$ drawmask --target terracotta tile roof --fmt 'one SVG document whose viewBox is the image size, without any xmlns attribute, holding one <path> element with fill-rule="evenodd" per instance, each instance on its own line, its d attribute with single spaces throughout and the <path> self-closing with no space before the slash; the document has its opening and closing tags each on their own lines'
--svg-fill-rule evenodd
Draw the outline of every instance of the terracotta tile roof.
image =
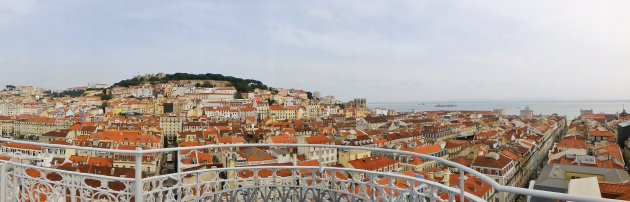
<svg viewBox="0 0 630 202">
<path fill-rule="evenodd" d="M 72 144 L 67 142 L 63 140 L 55 140 L 48 143 L 50 144 L 65 145 L 72 145 Z"/>
<path fill-rule="evenodd" d="M 378 139 L 374 140 L 374 142 L 375 144 L 380 146 L 384 145 L 388 142 L 389 142 L 388 140 L 384 139 Z"/>
<path fill-rule="evenodd" d="M 363 119 L 369 123 L 384 123 L 389 121 L 384 117 L 380 117 L 381 116 L 377 117 L 366 117 Z"/>
<path fill-rule="evenodd" d="M 201 143 L 197 141 L 188 141 L 180 143 L 177 145 L 180 147 L 188 147 L 201 146 Z"/>
<path fill-rule="evenodd" d="M 5 156 L 0 155 L 0 160 L 9 161 L 11 160 L 11 157 Z"/>
<path fill-rule="evenodd" d="M 86 164 L 89 165 L 102 166 L 106 166 L 110 167 L 113 166 L 113 159 L 107 158 L 92 157 L 88 157 L 87 160 Z"/>
<path fill-rule="evenodd" d="M 592 131 L 592 136 L 599 137 L 613 137 L 616 135 L 610 131 L 602 131 L 594 130 L 596 131 Z"/>
<path fill-rule="evenodd" d="M 15 120 L 15 118 L 8 116 L 0 116 L 0 121 L 5 120 Z"/>
<path fill-rule="evenodd" d="M 286 144 L 297 143 L 297 139 L 291 136 L 286 134 L 281 134 L 283 135 L 274 136 L 270 136 L 269 139 L 270 139 L 272 143 L 279 143 Z"/>
<path fill-rule="evenodd" d="M 81 128 L 82 125 L 79 123 L 77 123 L 73 125 L 68 128 L 68 130 L 72 130 L 71 131 L 82 129 Z"/>
<path fill-rule="evenodd" d="M 331 144 L 335 143 L 324 136 L 313 136 L 311 137 L 306 137 L 305 140 L 307 144 Z"/>
<path fill-rule="evenodd" d="M 470 142 L 463 140 L 450 139 L 445 141 L 446 143 L 445 148 L 447 149 L 451 149 L 464 146 Z"/>
<path fill-rule="evenodd" d="M 188 151 L 183 151 L 182 153 L 185 157 L 181 159 L 181 163 L 188 165 L 197 164 L 201 164 L 205 162 L 208 163 L 212 163 L 212 155 L 203 151 L 194 150 L 190 150 Z"/>
<path fill-rule="evenodd" d="M 243 137 L 231 136 L 223 136 L 225 137 L 220 137 L 218 140 L 219 143 L 226 144 L 237 144 L 244 143 L 245 141 Z"/>
<path fill-rule="evenodd" d="M 136 146 L 126 145 L 119 144 L 116 149 L 119 150 L 136 150 L 137 148 Z"/>
<path fill-rule="evenodd" d="M 425 162 L 421 160 L 421 159 L 416 156 L 413 156 L 411 162 L 410 160 L 409 164 L 417 166 L 422 164 L 425 163 Z"/>
<path fill-rule="evenodd" d="M 252 147 L 248 147 L 250 148 L 245 148 L 238 151 L 237 153 L 248 162 L 260 161 L 275 160 L 276 158 L 270 154 L 258 148 Z"/>
<path fill-rule="evenodd" d="M 8 147 L 13 148 L 26 150 L 41 151 L 42 147 L 40 146 L 26 144 L 11 142 L 6 143 L 2 144 L 3 147 Z"/>
<path fill-rule="evenodd" d="M 467 175 L 464 184 L 464 189 L 466 193 L 470 193 L 478 197 L 483 198 L 486 194 L 492 190 L 492 186 L 479 178 L 473 176 Z M 459 180 L 460 175 L 458 174 L 451 174 L 449 177 L 449 184 L 454 186 L 458 186 L 460 178 Z M 443 199 L 448 199 L 448 193 L 444 193 L 439 196 Z M 455 192 L 455 197 L 456 201 L 460 201 L 460 197 Z M 472 200 L 466 199 L 465 199 L 466 202 Z"/>
<path fill-rule="evenodd" d="M 416 148 L 404 148 L 400 150 L 412 152 L 420 154 L 425 154 L 429 155 L 437 153 L 441 151 L 442 149 L 440 145 L 436 144 L 433 145 L 432 145 Z"/>
<path fill-rule="evenodd" d="M 465 156 L 457 156 L 459 157 L 455 157 L 448 160 L 451 161 L 467 167 L 470 167 L 472 165 L 473 159 L 466 158 Z"/>
<path fill-rule="evenodd" d="M 301 161 L 296 164 L 299 166 L 318 166 L 320 165 L 318 160 L 310 160 L 308 161 Z"/>
<path fill-rule="evenodd" d="M 558 148 L 586 148 L 587 146 L 586 141 L 582 138 L 578 138 L 568 137 L 570 138 L 565 138 L 559 141 L 558 146 Z"/>
<path fill-rule="evenodd" d="M 489 155 L 476 157 L 473 161 L 472 166 L 484 167 L 491 168 L 496 168 L 498 169 L 503 168 L 509 164 L 512 160 L 504 155 L 495 153 L 497 158 L 490 157 Z"/>
<path fill-rule="evenodd" d="M 297 162 L 297 166 L 320 166 L 320 164 L 318 160 L 310 160 L 308 161 L 303 161 Z M 302 175 L 307 174 L 311 174 L 312 172 L 308 170 L 299 170 L 299 173 Z"/>
<path fill-rule="evenodd" d="M 74 163 L 89 165 L 94 166 L 99 166 L 112 167 L 113 165 L 113 159 L 109 158 L 96 157 L 78 156 L 75 155 L 70 157 L 68 160 Z"/>
<path fill-rule="evenodd" d="M 615 199 L 617 200 L 630 201 L 630 184 L 616 184 L 600 182 L 599 185 L 600 191 L 603 198 Z"/>
<path fill-rule="evenodd" d="M 203 131 L 184 131 L 180 133 L 179 133 L 178 137 L 181 139 L 185 139 L 190 135 L 194 135 L 196 139 L 197 138 L 202 138 L 203 136 Z"/>
<path fill-rule="evenodd" d="M 296 133 L 296 130 L 293 128 L 285 128 L 283 129 L 282 129 L 281 133 L 283 133 L 287 134 L 292 135 Z"/>
<path fill-rule="evenodd" d="M 90 139 L 97 139 L 97 137 L 99 141 L 109 141 L 118 143 L 127 142 L 137 142 L 145 144 L 152 143 L 159 143 L 163 140 L 159 136 L 147 134 L 140 131 L 132 130 L 106 130 L 101 132 L 97 132 L 90 136 Z"/>
<path fill-rule="evenodd" d="M 516 161 L 520 160 L 521 157 L 518 155 L 509 150 L 502 150 L 500 153 Z"/>
<path fill-rule="evenodd" d="M 373 157 L 362 158 L 364 159 L 359 159 L 347 162 L 353 167 L 353 168 L 373 171 L 397 164 L 398 162 L 395 160 L 388 158 L 384 156 L 371 156 Z"/>
<path fill-rule="evenodd" d="M 50 137 L 54 137 L 65 138 L 67 135 L 69 131 L 67 130 L 59 130 L 55 131 L 51 131 L 44 134 L 41 136 Z"/>
<path fill-rule="evenodd" d="M 475 134 L 475 139 L 486 139 L 490 138 L 495 137 L 499 134 L 498 133 L 497 131 L 490 131 L 488 132 L 482 132 L 476 135 Z"/>
<path fill-rule="evenodd" d="M 287 109 L 283 106 L 275 105 L 271 105 L 273 106 L 269 106 L 269 110 L 274 111 L 285 110 Z"/>
<path fill-rule="evenodd" d="M 623 159 L 623 157 L 619 146 L 615 144 L 606 144 L 602 146 L 600 145 L 596 145 L 594 149 L 595 149 L 597 157 L 598 156 L 609 156 L 614 157 L 618 159 Z"/>
</svg>

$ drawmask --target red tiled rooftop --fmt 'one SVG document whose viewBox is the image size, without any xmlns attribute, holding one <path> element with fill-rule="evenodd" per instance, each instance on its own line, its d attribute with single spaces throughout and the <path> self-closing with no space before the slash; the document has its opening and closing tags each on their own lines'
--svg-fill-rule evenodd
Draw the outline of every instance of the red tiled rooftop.
<svg viewBox="0 0 630 202">
<path fill-rule="evenodd" d="M 354 160 L 348 162 L 353 168 L 373 171 L 387 167 L 399 163 L 395 160 L 391 159 L 384 156 L 372 156 L 374 157 L 369 157 L 361 159 Z"/>
<path fill-rule="evenodd" d="M 596 131 L 592 131 L 592 136 L 599 137 L 612 137 L 616 136 L 610 131 L 604 131 L 594 130 Z"/>
<path fill-rule="evenodd" d="M 587 147 L 586 142 L 584 139 L 580 138 L 575 138 L 571 137 L 569 138 L 565 138 L 559 141 L 558 146 L 558 148 L 585 148 Z"/>
<path fill-rule="evenodd" d="M 313 136 L 311 137 L 306 137 L 305 140 L 307 144 L 329 144 L 333 143 L 332 141 L 328 139 L 324 136 Z"/>
<path fill-rule="evenodd" d="M 599 185 L 600 191 L 603 198 L 615 199 L 617 200 L 630 201 L 630 184 L 616 184 L 600 182 Z"/>
<path fill-rule="evenodd" d="M 487 156 L 482 156 L 476 157 L 473 161 L 472 166 L 476 166 L 490 168 L 502 168 L 509 164 L 509 163 L 513 160 L 501 154 L 497 154 L 498 158 L 495 159 L 495 158 Z"/>
<path fill-rule="evenodd" d="M 412 152 L 420 154 L 426 154 L 428 155 L 437 153 L 441 151 L 442 149 L 440 145 L 434 144 L 435 145 L 424 146 L 426 147 L 412 148 L 404 148 L 400 150 Z"/>
<path fill-rule="evenodd" d="M 12 148 L 28 150 L 41 151 L 42 148 L 43 147 L 34 145 L 26 144 L 11 142 L 7 142 L 9 143 L 5 143 L 1 146 L 5 147 L 9 147 Z"/>
<path fill-rule="evenodd" d="M 270 136 L 269 139 L 270 139 L 272 143 L 279 143 L 286 144 L 297 143 L 297 139 L 291 136 L 286 134 L 281 134 L 283 135 L 274 136 Z"/>
<path fill-rule="evenodd" d="M 275 160 L 276 158 L 272 156 L 272 155 L 258 148 L 252 147 L 248 148 L 246 148 L 242 149 L 237 152 L 242 158 L 249 162 L 258 161 L 260 161 Z"/>
<path fill-rule="evenodd" d="M 218 142 L 224 144 L 235 144 L 244 143 L 245 141 L 243 137 L 230 136 L 226 136 L 218 139 Z"/>
</svg>

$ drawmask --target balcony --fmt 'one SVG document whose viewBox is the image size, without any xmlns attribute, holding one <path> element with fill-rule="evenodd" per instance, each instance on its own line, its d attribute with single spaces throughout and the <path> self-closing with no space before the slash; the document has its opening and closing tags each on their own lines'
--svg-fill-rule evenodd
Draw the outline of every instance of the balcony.
<svg viewBox="0 0 630 202">
<path fill-rule="evenodd" d="M 455 168 L 458 172 L 458 184 L 446 184 L 419 176 L 396 172 L 380 172 L 348 168 L 319 166 L 275 166 L 212 167 L 190 170 L 177 169 L 175 173 L 150 176 L 143 176 L 141 158 L 135 158 L 134 176 L 120 176 L 116 177 L 30 165 L 15 158 L 8 160 L 0 160 L 0 202 L 20 201 L 172 201 L 333 201 L 486 201 L 490 196 L 486 195 L 478 196 L 464 188 L 465 180 L 471 177 L 479 179 L 481 183 L 487 183 L 494 194 L 504 194 L 520 196 L 532 196 L 570 201 L 583 201 L 593 202 L 613 200 L 541 191 L 501 185 L 493 179 L 472 169 L 438 157 L 409 152 L 376 148 L 331 145 L 275 144 L 210 145 L 193 147 L 143 150 L 128 151 L 26 142 L 0 138 L 0 142 L 14 142 L 49 148 L 56 148 L 68 150 L 78 150 L 135 156 L 139 157 L 151 154 L 163 154 L 195 150 L 200 151 L 220 151 L 227 148 L 231 149 L 249 147 L 294 148 L 302 147 L 333 148 L 339 150 L 362 150 L 383 154 L 416 157 L 425 161 L 436 161 L 446 168 Z M 503 201 L 495 198 L 491 201 Z"/>
</svg>

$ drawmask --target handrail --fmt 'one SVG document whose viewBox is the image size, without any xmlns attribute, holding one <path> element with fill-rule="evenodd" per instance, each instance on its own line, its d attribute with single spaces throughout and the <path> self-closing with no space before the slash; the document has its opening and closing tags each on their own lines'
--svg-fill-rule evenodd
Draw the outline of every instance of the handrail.
<svg viewBox="0 0 630 202">
<path fill-rule="evenodd" d="M 453 192 L 458 193 L 460 189 L 453 188 L 437 182 L 428 180 L 421 178 L 416 178 L 408 176 L 395 173 L 387 173 L 372 171 L 351 168 L 331 167 L 305 166 L 252 166 L 250 167 L 219 168 L 213 168 L 190 171 L 175 173 L 167 174 L 158 176 L 154 176 L 143 179 L 143 181 L 148 181 L 155 180 L 160 178 L 169 177 L 173 177 L 179 175 L 187 175 L 205 172 L 219 172 L 224 171 L 247 170 L 255 169 L 262 170 L 270 170 L 274 169 L 281 170 L 285 169 L 290 170 L 318 170 L 319 172 L 330 171 L 356 172 L 361 173 L 379 175 L 415 181 L 438 187 Z M 471 198 L 477 200 L 483 200 L 478 197 L 467 192 L 466 197 Z"/>
<path fill-rule="evenodd" d="M 273 188 L 281 187 L 300 188 L 307 188 L 309 187 L 299 186 L 284 185 L 280 185 L 278 186 L 252 186 L 236 188 L 228 191 L 224 190 L 216 192 L 218 194 L 226 193 L 226 192 L 238 190 L 245 190 L 255 188 L 253 189 L 268 188 L 275 187 Z M 329 189 L 318 187 L 317 189 L 321 190 L 332 191 L 340 194 L 349 195 L 354 195 L 352 196 L 361 199 L 361 201 L 370 201 L 369 198 L 350 193 L 346 191 L 337 190 L 333 189 Z"/>
<path fill-rule="evenodd" d="M 0 142 L 13 142 L 23 144 L 32 145 L 50 148 L 55 148 L 72 149 L 88 151 L 107 152 L 112 153 L 131 154 L 135 154 L 135 152 L 129 153 L 124 151 L 132 151 L 130 150 L 125 150 L 107 149 L 90 147 L 86 147 L 71 145 L 66 145 L 50 144 L 46 143 L 34 142 L 5 138 L 1 137 L 3 138 L 0 138 Z"/>
<path fill-rule="evenodd" d="M 42 170 L 48 172 L 57 172 L 63 174 L 69 174 L 88 177 L 93 178 L 99 178 L 116 181 L 133 182 L 134 180 L 133 178 L 113 177 L 114 176 L 101 175 L 71 171 L 64 170 L 60 169 L 51 168 L 36 166 L 10 161 L 0 160 L 0 163 L 5 163 L 9 165 L 18 165 L 16 166 L 24 167 L 30 169 Z"/>
<path fill-rule="evenodd" d="M 53 148 L 75 149 L 80 150 L 91 151 L 108 152 L 118 154 L 147 154 L 195 150 L 250 147 L 307 147 L 330 148 L 353 150 L 365 150 L 369 151 L 412 156 L 435 161 L 458 169 L 479 178 L 486 183 L 490 184 L 495 190 L 512 193 L 547 198 L 576 201 L 593 202 L 619 202 L 619 200 L 599 198 L 561 193 L 539 190 L 535 190 L 517 187 L 506 186 L 500 184 L 491 178 L 473 169 L 454 162 L 430 155 L 416 153 L 412 152 L 379 148 L 356 146 L 335 145 L 317 144 L 278 144 L 274 143 L 240 144 L 206 145 L 201 146 L 168 148 L 141 150 L 120 150 L 86 147 L 41 143 L 16 140 L 5 138 L 0 138 L 0 142 L 13 142 Z"/>
<path fill-rule="evenodd" d="M 155 176 L 148 177 L 143 179 L 143 182 L 149 182 L 153 180 L 158 180 L 162 178 L 176 178 L 176 176 L 182 176 L 189 175 L 206 172 L 238 171 L 243 170 L 250 170 L 254 169 L 263 170 L 284 170 L 282 169 L 291 170 L 318 170 L 319 172 L 330 171 L 350 172 L 355 173 L 371 174 L 385 176 L 392 178 L 403 179 L 407 180 L 426 184 L 432 186 L 439 187 L 439 188 L 450 192 L 459 194 L 459 189 L 452 187 L 433 181 L 421 178 L 417 178 L 399 174 L 395 173 L 387 173 L 372 171 L 351 168 L 329 167 L 307 166 L 252 166 L 250 167 L 217 168 L 202 169 L 198 170 L 167 174 L 163 175 Z M 482 201 L 484 200 L 470 193 L 466 192 L 465 197 L 474 201 Z M 271 176 L 268 178 L 272 178 Z"/>
</svg>

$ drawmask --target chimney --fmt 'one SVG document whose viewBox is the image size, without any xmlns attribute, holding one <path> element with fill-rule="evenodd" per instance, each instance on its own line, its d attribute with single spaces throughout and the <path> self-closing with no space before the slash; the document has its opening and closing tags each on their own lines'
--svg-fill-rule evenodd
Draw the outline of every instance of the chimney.
<svg viewBox="0 0 630 202">
<path fill-rule="evenodd" d="M 292 162 L 294 166 L 297 166 L 297 155 L 298 154 L 294 153 L 292 155 Z"/>
</svg>

